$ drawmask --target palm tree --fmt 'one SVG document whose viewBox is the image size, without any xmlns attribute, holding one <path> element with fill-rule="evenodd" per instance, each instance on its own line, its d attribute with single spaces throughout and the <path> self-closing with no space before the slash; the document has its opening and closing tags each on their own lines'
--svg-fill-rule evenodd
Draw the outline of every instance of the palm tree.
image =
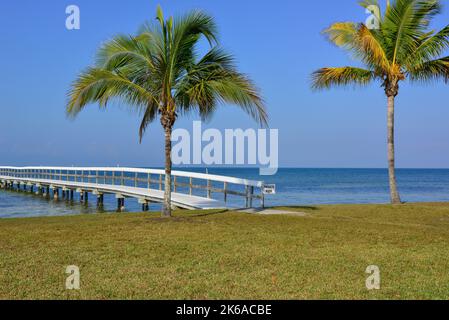
<svg viewBox="0 0 449 320">
<path fill-rule="evenodd" d="M 156 24 L 146 23 L 136 36 L 118 35 L 101 47 L 97 55 L 96 65 L 81 73 L 71 87 L 67 111 L 70 116 L 76 116 L 87 104 L 96 103 L 105 108 L 110 100 L 114 99 L 130 106 L 142 116 L 139 134 L 141 140 L 148 125 L 158 117 L 165 133 L 165 186 L 162 216 L 171 216 L 171 137 L 172 129 L 178 116 L 191 112 L 198 112 L 202 119 L 209 118 L 220 104 L 227 103 L 239 106 L 262 125 L 267 124 L 267 116 L 263 101 L 250 79 L 236 69 L 233 57 L 225 52 L 219 47 L 217 39 L 217 28 L 212 17 L 200 11 L 194 11 L 176 19 L 170 18 L 165 21 L 161 7 L 157 9 Z M 203 37 L 208 41 L 210 48 L 203 56 L 199 56 L 198 44 Z"/>
<path fill-rule="evenodd" d="M 348 51 L 357 59 L 364 64 L 365 68 L 353 67 L 323 68 L 313 73 L 311 86 L 315 89 L 327 89 L 335 86 L 358 85 L 365 86 L 376 80 L 380 82 L 386 94 L 388 103 L 387 124 L 388 159 L 390 194 L 392 204 L 400 204 L 401 200 L 397 189 L 395 171 L 394 124 L 394 116 L 395 98 L 399 91 L 399 83 L 408 79 L 412 82 L 423 82 L 442 79 L 447 82 L 449 78 L 449 57 L 441 57 L 449 46 L 449 25 L 437 32 L 429 29 L 429 25 L 433 18 L 441 12 L 441 5 L 439 0 L 395 0 L 387 3 L 386 9 L 383 15 L 378 14 L 376 18 L 380 24 L 374 29 L 362 23 L 342 22 L 333 24 L 324 32 L 332 43 Z M 378 5 L 377 0 L 365 1 L 360 2 L 363 7 L 368 8 L 373 5 Z"/>
</svg>

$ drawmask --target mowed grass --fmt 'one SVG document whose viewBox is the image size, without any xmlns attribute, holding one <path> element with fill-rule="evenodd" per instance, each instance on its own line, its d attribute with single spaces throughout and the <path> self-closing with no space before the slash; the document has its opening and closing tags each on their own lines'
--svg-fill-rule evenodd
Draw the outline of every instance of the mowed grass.
<svg viewBox="0 0 449 320">
<path fill-rule="evenodd" d="M 399 206 L 379 205 L 354 205 L 284 208 L 290 210 L 304 212 L 307 216 L 266 216 L 227 212 L 176 212 L 176 218 L 162 219 L 156 214 L 98 214 L 64 217 L 11 219 L 0 219 L 0 299 L 355 299 L 449 299 L 449 204 L 408 204 Z M 81 276 L 81 290 L 65 290 L 65 270 L 68 265 L 79 265 Z M 366 269 L 370 265 L 378 265 L 381 272 L 381 290 L 369 291 L 365 288 Z"/>
</svg>

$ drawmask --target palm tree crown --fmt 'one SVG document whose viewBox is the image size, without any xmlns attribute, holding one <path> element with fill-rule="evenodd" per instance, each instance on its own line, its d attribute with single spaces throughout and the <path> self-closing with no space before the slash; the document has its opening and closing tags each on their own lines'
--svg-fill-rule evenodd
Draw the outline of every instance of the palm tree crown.
<svg viewBox="0 0 449 320">
<path fill-rule="evenodd" d="M 165 131 L 166 153 L 166 201 L 164 205 L 165 214 L 170 215 L 170 185 L 171 161 L 170 156 L 171 144 L 170 137 L 173 126 L 178 116 L 195 110 L 203 119 L 211 116 L 219 104 L 226 103 L 237 105 L 263 125 L 267 124 L 267 113 L 258 91 L 248 77 L 236 70 L 233 57 L 225 52 L 218 46 L 216 25 L 212 17 L 200 11 L 194 11 L 179 18 L 165 20 L 161 9 L 158 6 L 156 24 L 146 23 L 136 36 L 119 35 L 101 47 L 98 51 L 96 65 L 82 72 L 73 84 L 69 96 L 67 111 L 70 116 L 76 115 L 89 103 L 99 103 L 100 107 L 105 107 L 111 99 L 116 99 L 134 108 L 142 117 L 139 134 L 141 140 L 148 125 L 158 117 Z M 210 45 L 209 51 L 200 57 L 197 48 L 199 41 L 204 37 Z"/>
<path fill-rule="evenodd" d="M 334 24 L 324 31 L 331 42 L 345 49 L 364 64 L 366 68 L 347 67 L 335 68 L 323 68 L 313 73 L 313 88 L 319 89 L 351 84 L 366 85 L 375 80 L 380 80 L 387 91 L 393 89 L 400 80 L 423 81 L 442 79 L 448 82 L 449 76 L 449 57 L 440 57 L 449 47 L 449 25 L 437 32 L 429 29 L 429 24 L 434 16 L 441 12 L 441 4 L 439 0 L 395 0 L 391 6 L 388 2 L 384 15 L 377 17 L 379 24 L 379 29 L 370 29 L 364 23 L 343 22 Z M 364 1 L 360 3 L 365 7 L 372 5 L 377 5 L 377 1 Z"/>
</svg>

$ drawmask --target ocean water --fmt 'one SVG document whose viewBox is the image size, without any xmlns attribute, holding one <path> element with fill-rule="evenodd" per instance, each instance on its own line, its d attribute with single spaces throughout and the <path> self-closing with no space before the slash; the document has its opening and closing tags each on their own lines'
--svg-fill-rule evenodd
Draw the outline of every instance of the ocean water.
<svg viewBox="0 0 449 320">
<path fill-rule="evenodd" d="M 266 196 L 265 206 L 365 203 L 385 203 L 389 202 L 388 183 L 388 174 L 386 169 L 280 169 L 275 176 L 259 176 L 258 169 L 250 168 L 208 168 L 209 173 L 264 181 L 271 184 L 276 184 L 276 195 Z M 93 196 L 89 197 L 91 201 L 86 205 L 82 204 L 76 199 L 72 203 L 63 200 L 55 201 L 24 192 L 10 191 L 0 189 L 0 218 L 64 215 L 87 213 L 98 213 Z M 449 169 L 398 169 L 397 172 L 399 189 L 404 202 L 442 202 L 449 201 Z M 102 211 L 115 212 L 116 201 L 113 195 L 105 195 L 105 205 Z M 140 211 L 141 207 L 135 199 L 126 199 L 126 212 Z M 235 206 L 244 206 L 244 198 L 229 195 L 228 201 Z M 150 206 L 150 210 L 160 210 L 160 205 L 154 204 Z M 205 169 L 188 169 L 182 168 L 186 171 L 205 172 Z M 221 199 L 222 194 L 213 194 L 214 198 Z"/>
</svg>

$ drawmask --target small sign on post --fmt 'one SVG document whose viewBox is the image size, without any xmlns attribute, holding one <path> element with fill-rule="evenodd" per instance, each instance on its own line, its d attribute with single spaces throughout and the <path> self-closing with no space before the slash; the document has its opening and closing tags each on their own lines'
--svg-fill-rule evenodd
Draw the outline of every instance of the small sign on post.
<svg viewBox="0 0 449 320">
<path fill-rule="evenodd" d="M 276 185 L 274 184 L 265 184 L 262 189 L 263 193 L 263 194 L 267 195 L 272 194 L 276 194 Z"/>
</svg>

